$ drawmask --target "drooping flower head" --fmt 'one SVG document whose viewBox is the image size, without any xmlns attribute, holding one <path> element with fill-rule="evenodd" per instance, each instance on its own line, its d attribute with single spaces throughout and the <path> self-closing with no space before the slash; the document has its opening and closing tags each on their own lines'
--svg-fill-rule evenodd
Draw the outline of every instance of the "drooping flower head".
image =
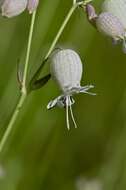
<svg viewBox="0 0 126 190">
<path fill-rule="evenodd" d="M 104 0 L 103 4 L 102 5 L 102 11 L 104 12 L 108 12 L 112 14 L 117 17 L 118 17 L 118 18 L 123 25 L 126 30 L 126 0 Z"/>
<path fill-rule="evenodd" d="M 67 126 L 68 130 L 70 128 L 69 121 L 69 107 L 72 119 L 74 123 L 75 127 L 77 127 L 73 114 L 72 110 L 72 106 L 75 102 L 72 95 L 80 93 L 85 93 L 93 95 L 96 95 L 87 91 L 95 86 L 91 85 L 89 85 L 82 87 L 80 84 L 83 69 L 81 60 L 78 54 L 74 51 L 70 49 L 66 49 L 64 50 L 59 50 L 53 53 L 51 60 L 50 67 L 52 78 L 55 80 L 59 87 L 62 92 L 62 94 L 55 99 L 49 102 L 48 106 L 47 104 L 47 109 L 50 109 L 56 106 L 66 108 L 66 116 Z"/>
<path fill-rule="evenodd" d="M 27 0 L 4 0 L 1 7 L 2 12 L 2 16 L 8 17 L 8 18 L 19 15 L 21 13 L 26 9 L 27 5 Z"/>
<path fill-rule="evenodd" d="M 108 36 L 112 38 L 115 43 L 119 41 L 122 41 L 123 42 L 124 52 L 126 47 L 125 43 L 126 37 L 126 32 L 122 24 L 118 18 L 119 17 L 117 17 L 112 14 L 108 12 L 104 12 L 100 14 L 96 21 L 96 25 L 98 30 Z"/>
<path fill-rule="evenodd" d="M 107 36 L 111 37 L 114 43 L 122 42 L 123 46 L 123 50 L 125 54 L 126 52 L 126 30 L 122 22 L 119 18 L 119 17 L 108 11 L 104 11 L 98 15 L 97 16 L 96 18 L 95 14 L 95 10 L 92 5 L 88 4 L 86 10 L 89 21 L 96 27 L 98 31 L 106 35 Z M 105 7 L 105 4 L 104 5 Z"/>
<path fill-rule="evenodd" d="M 2 16 L 8 17 L 8 18 L 16 16 L 20 14 L 27 8 L 29 12 L 30 13 L 31 13 L 37 8 L 39 1 L 40 0 L 2 0 L 0 3 L 1 8 Z"/>
</svg>

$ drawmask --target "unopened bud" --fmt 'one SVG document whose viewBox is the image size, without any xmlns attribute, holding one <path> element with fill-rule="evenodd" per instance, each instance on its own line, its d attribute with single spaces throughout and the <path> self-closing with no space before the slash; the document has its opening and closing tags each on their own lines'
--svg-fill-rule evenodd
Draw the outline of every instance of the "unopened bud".
<svg viewBox="0 0 126 190">
<path fill-rule="evenodd" d="M 96 20 L 98 16 L 96 13 L 94 6 L 90 4 L 87 4 L 86 7 L 86 11 L 87 17 L 90 23 L 91 22 L 95 27 L 96 23 Z"/>
<path fill-rule="evenodd" d="M 1 7 L 2 11 L 2 16 L 11 17 L 16 16 L 23 12 L 25 9 L 27 5 L 27 0 L 5 0 L 2 5 Z"/>
<path fill-rule="evenodd" d="M 34 9 L 35 11 L 39 3 L 39 0 L 28 0 L 28 4 L 27 7 L 30 14 L 33 13 Z"/>
</svg>

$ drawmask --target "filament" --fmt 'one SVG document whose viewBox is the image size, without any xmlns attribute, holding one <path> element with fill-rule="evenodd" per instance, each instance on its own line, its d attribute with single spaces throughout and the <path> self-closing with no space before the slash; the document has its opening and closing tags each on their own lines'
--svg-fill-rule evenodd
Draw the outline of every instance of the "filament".
<svg viewBox="0 0 126 190">
<path fill-rule="evenodd" d="M 72 120 L 74 124 L 75 128 L 77 128 L 77 126 L 76 122 L 74 118 L 72 107 L 71 103 L 70 96 L 68 97 L 70 104 L 69 103 L 70 107 L 70 111 Z"/>
<path fill-rule="evenodd" d="M 69 116 L 69 96 L 67 96 L 66 99 L 66 117 L 67 129 L 70 130 Z"/>
</svg>

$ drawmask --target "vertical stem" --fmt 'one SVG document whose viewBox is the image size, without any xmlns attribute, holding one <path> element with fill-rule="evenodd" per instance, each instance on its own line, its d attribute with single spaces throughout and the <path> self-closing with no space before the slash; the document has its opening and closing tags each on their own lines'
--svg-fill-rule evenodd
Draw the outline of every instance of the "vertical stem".
<svg viewBox="0 0 126 190">
<path fill-rule="evenodd" d="M 24 102 L 27 96 L 27 88 L 26 84 L 28 69 L 30 55 L 32 39 L 33 35 L 34 26 L 36 14 L 36 11 L 33 12 L 31 22 L 29 33 L 27 48 L 25 63 L 23 77 L 22 84 L 21 95 L 18 102 L 16 107 L 12 115 L 6 130 L 0 142 L 0 153 L 1 153 L 8 138 L 15 122 L 21 109 Z M 48 58 L 52 52 L 63 31 L 65 28 L 73 13 L 78 6 L 79 5 L 80 5 L 84 2 L 79 2 L 81 3 L 77 3 L 73 4 L 73 5 L 69 11 L 59 30 L 50 47 L 45 57 L 43 62 L 48 59 Z M 41 71 L 42 65 L 40 67 L 35 74 L 33 78 L 39 75 Z M 92 0 L 88 0 L 86 1 L 90 1 Z"/>
<path fill-rule="evenodd" d="M 43 61 L 42 62 L 42 63 L 35 73 L 32 79 L 31 78 L 31 83 L 33 82 L 34 84 L 34 82 L 39 76 L 41 72 L 41 71 L 43 68 L 46 62 L 46 61 L 49 57 L 53 50 L 54 50 L 55 46 L 63 32 L 65 28 L 73 13 L 78 6 L 77 2 L 76 4 L 73 4 L 67 15 L 64 20 L 57 33 L 47 53 L 45 56 Z"/>
<path fill-rule="evenodd" d="M 65 28 L 72 15 L 76 8 L 80 5 L 84 5 L 84 6 L 88 3 L 93 1 L 91 0 L 86 0 L 78 2 L 75 0 L 73 0 L 73 4 L 67 15 L 64 20 L 58 32 L 57 33 L 57 34 L 52 43 L 51 46 L 48 51 L 44 59 L 44 60 L 48 59 L 48 58 L 52 52 L 56 44 Z"/>
<path fill-rule="evenodd" d="M 69 20 L 76 8 L 77 8 L 78 4 L 73 4 L 73 5 L 69 11 L 66 17 L 65 18 L 65 19 L 60 28 L 52 43 L 51 46 L 48 51 L 44 59 L 45 60 L 49 57 L 53 50 L 55 46 L 61 35 Z"/>
<path fill-rule="evenodd" d="M 0 142 L 0 153 L 1 153 L 7 140 L 10 133 L 15 122 L 19 112 L 25 100 L 26 96 L 27 95 L 23 94 L 20 96 L 20 98 L 14 111 L 9 123 L 5 132 Z"/>
<path fill-rule="evenodd" d="M 36 15 L 36 11 L 34 11 L 32 15 L 31 24 L 29 32 L 28 42 L 27 47 L 26 57 L 25 62 L 24 71 L 23 75 L 22 88 L 22 93 L 26 94 L 27 92 L 26 82 L 28 70 L 29 59 L 30 57 L 31 46 L 33 34 L 35 19 Z"/>
<path fill-rule="evenodd" d="M 33 35 L 34 26 L 36 14 L 36 11 L 34 11 L 32 15 L 30 28 L 29 30 L 29 34 L 27 48 L 25 63 L 23 77 L 21 93 L 21 95 L 15 109 L 14 110 L 14 111 L 7 126 L 7 128 L 0 142 L 0 153 L 1 153 L 8 138 L 12 130 L 14 124 L 17 118 L 21 108 L 22 108 L 22 106 L 27 96 L 26 79 L 27 79 L 28 67 L 30 55 L 32 39 Z"/>
</svg>

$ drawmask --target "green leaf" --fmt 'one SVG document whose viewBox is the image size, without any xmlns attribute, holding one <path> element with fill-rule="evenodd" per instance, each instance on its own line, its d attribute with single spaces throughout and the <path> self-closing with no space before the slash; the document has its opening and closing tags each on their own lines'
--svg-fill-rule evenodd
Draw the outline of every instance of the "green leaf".
<svg viewBox="0 0 126 190">
<path fill-rule="evenodd" d="M 51 74 L 49 74 L 45 76 L 38 80 L 37 80 L 33 83 L 31 83 L 30 87 L 30 91 L 37 90 L 41 88 L 48 82 L 51 77 Z"/>
</svg>

